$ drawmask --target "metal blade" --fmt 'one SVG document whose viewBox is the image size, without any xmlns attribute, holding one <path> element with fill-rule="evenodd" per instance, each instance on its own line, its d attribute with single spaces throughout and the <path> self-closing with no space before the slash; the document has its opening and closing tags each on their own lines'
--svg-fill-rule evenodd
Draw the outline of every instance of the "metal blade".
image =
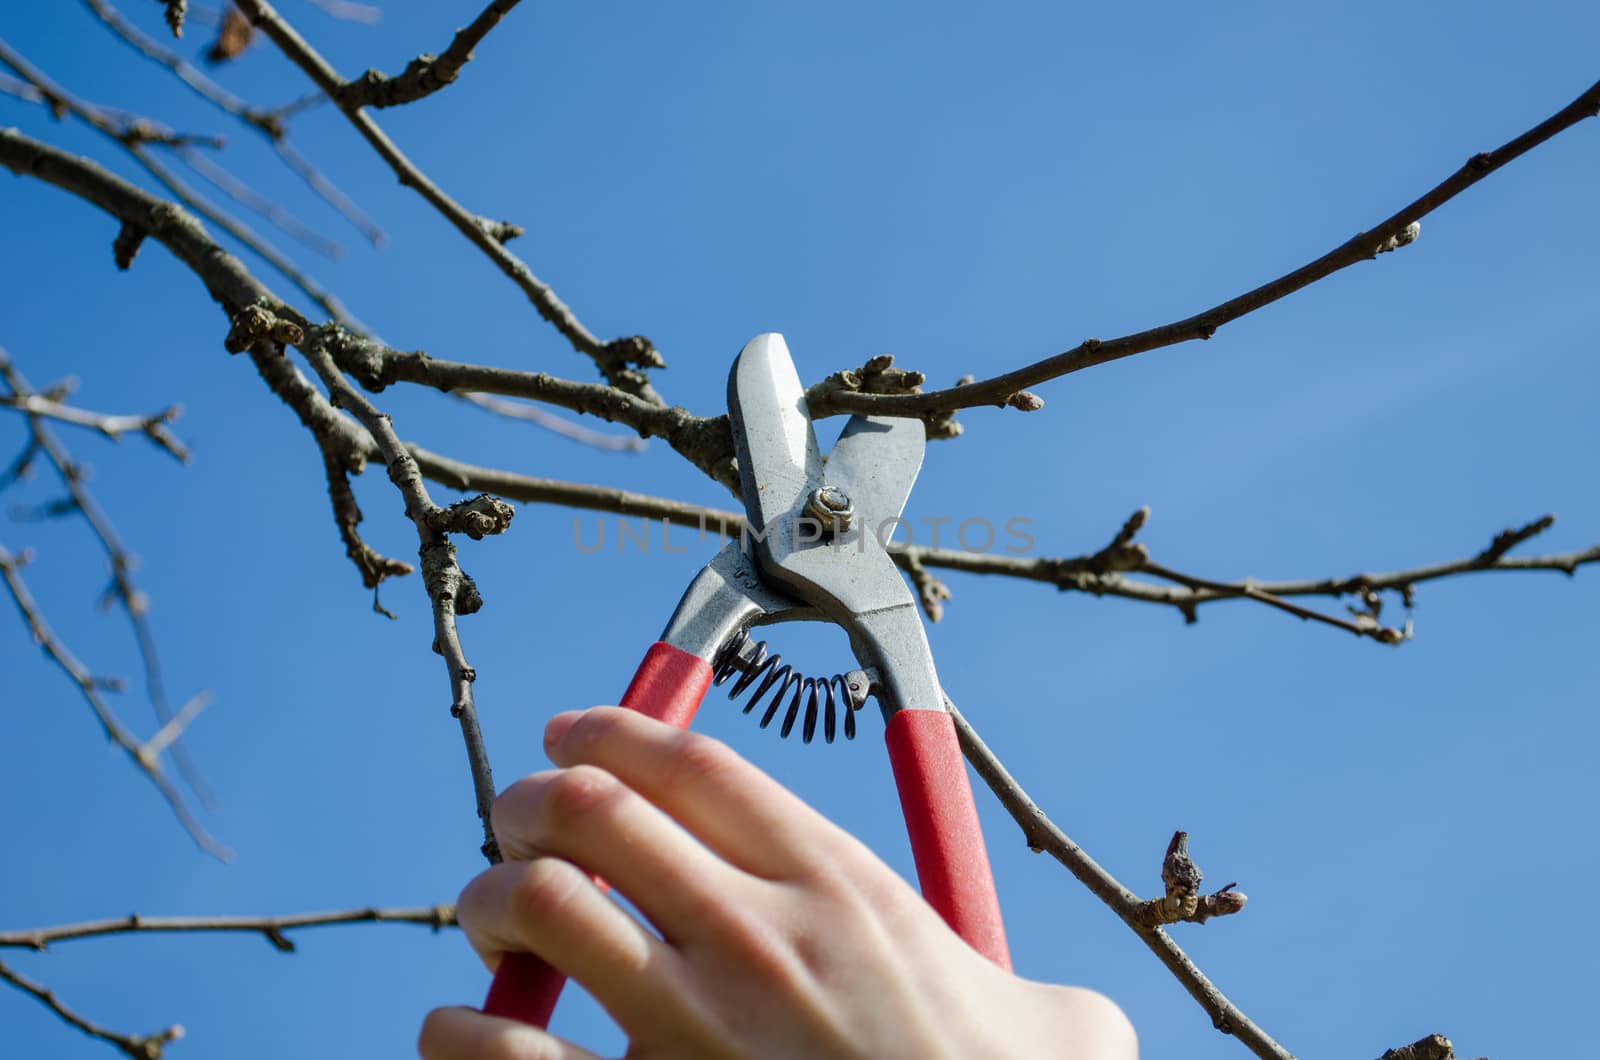
<svg viewBox="0 0 1600 1060">
<path fill-rule="evenodd" d="M 926 432 L 920 420 L 894 417 L 870 417 L 858 414 L 852 417 L 826 460 L 824 474 L 826 481 L 850 497 L 860 518 L 865 519 L 874 533 L 882 523 L 901 515 L 921 467 L 926 446 Z"/>
<path fill-rule="evenodd" d="M 749 522 L 758 533 L 794 519 L 811 491 L 821 480 L 821 459 L 804 398 L 804 391 L 782 335 L 767 332 L 752 339 L 737 357 L 729 378 L 729 411 L 740 469 L 741 488 Z"/>
</svg>

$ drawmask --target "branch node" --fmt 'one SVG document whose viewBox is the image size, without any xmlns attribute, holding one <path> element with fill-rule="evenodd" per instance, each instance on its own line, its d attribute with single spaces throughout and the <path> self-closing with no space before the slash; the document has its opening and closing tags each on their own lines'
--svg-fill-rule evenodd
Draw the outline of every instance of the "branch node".
<svg viewBox="0 0 1600 1060">
<path fill-rule="evenodd" d="M 232 325 L 223 345 L 229 353 L 239 353 L 248 349 L 257 341 L 268 340 L 280 346 L 300 346 L 305 341 L 305 332 L 300 325 L 291 320 L 278 317 L 270 309 L 258 304 L 252 304 L 241 310 L 232 320 Z"/>
<path fill-rule="evenodd" d="M 1005 403 L 1009 407 L 1025 412 L 1037 411 L 1044 406 L 1044 400 L 1037 395 L 1028 391 L 1019 391 L 1008 396 Z"/>
<path fill-rule="evenodd" d="M 1420 222 L 1414 220 L 1399 232 L 1380 243 L 1374 251 L 1374 255 L 1390 252 L 1415 242 L 1420 233 Z"/>
<path fill-rule="evenodd" d="M 1386 1050 L 1378 1060 L 1457 1060 L 1451 1041 L 1441 1034 L 1431 1034 L 1411 1044 Z"/>
<path fill-rule="evenodd" d="M 835 372 L 808 390 L 807 401 L 814 413 L 828 407 L 830 397 L 837 393 L 860 393 L 884 395 L 920 395 L 927 376 L 922 372 L 895 367 L 893 354 L 880 354 L 870 358 L 858 369 Z M 931 439 L 955 438 L 962 433 L 962 426 L 954 419 L 954 410 L 937 410 L 921 414 L 927 437 Z M 1040 400 L 1025 392 L 1019 392 L 998 403 L 1005 404 L 1015 399 L 1023 402 Z M 1032 411 L 1023 404 L 1012 406 Z"/>
<path fill-rule="evenodd" d="M 1247 902 L 1247 896 L 1236 890 L 1237 882 L 1231 882 L 1211 895 L 1200 895 L 1203 873 L 1188 853 L 1188 832 L 1178 831 L 1173 835 L 1164 857 L 1161 874 L 1165 889 L 1165 896 L 1144 902 L 1140 911 L 1144 923 L 1151 927 L 1180 922 L 1202 923 L 1214 916 L 1232 915 L 1242 910 Z"/>
<path fill-rule="evenodd" d="M 483 232 L 498 243 L 504 244 L 525 234 L 525 229 L 521 226 L 508 220 L 492 220 L 481 215 L 474 217 L 474 221 Z"/>
<path fill-rule="evenodd" d="M 114 260 L 117 268 L 122 271 L 128 270 L 137 254 L 146 235 L 145 230 L 125 221 L 121 226 L 113 244 Z"/>
<path fill-rule="evenodd" d="M 474 540 L 501 533 L 508 529 L 515 513 L 514 507 L 504 501 L 485 493 L 471 499 L 459 501 L 446 508 L 434 508 L 426 517 L 429 527 L 443 533 L 462 533 Z"/>
<path fill-rule="evenodd" d="M 183 28 L 187 10 L 187 0 L 163 0 L 165 8 L 165 20 L 175 39 L 183 36 Z"/>
</svg>

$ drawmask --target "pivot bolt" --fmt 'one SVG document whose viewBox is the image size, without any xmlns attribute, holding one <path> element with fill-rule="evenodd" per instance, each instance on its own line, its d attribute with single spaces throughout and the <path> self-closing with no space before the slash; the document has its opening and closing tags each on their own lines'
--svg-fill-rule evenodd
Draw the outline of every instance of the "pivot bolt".
<svg viewBox="0 0 1600 1060">
<path fill-rule="evenodd" d="M 807 513 L 821 521 L 825 527 L 830 528 L 836 532 L 848 529 L 855 515 L 853 505 L 848 495 L 836 487 L 824 485 L 813 491 L 806 505 Z"/>
</svg>

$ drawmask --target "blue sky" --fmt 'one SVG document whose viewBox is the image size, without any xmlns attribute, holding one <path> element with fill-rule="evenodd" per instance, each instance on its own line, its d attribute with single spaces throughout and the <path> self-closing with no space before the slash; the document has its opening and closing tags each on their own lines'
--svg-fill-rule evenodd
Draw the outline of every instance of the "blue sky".
<svg viewBox="0 0 1600 1060">
<path fill-rule="evenodd" d="M 514 245 L 600 335 L 649 334 L 671 363 L 657 383 L 674 403 L 718 412 L 729 359 L 757 331 L 782 330 L 808 380 L 886 351 L 942 384 L 1187 315 L 1308 261 L 1562 106 L 1593 82 L 1600 11 L 1587 4 L 1142 5 L 1094 11 L 1051 5 L 527 5 L 506 21 L 451 90 L 379 120 L 430 174 L 472 209 L 527 226 Z M 1569 1054 L 1588 1041 L 1594 923 L 1575 912 L 1600 863 L 1592 834 L 1600 582 L 1587 573 L 1468 577 L 1419 589 L 1415 641 L 1392 650 L 1242 603 L 1215 606 L 1188 628 L 1171 612 L 963 575 L 931 640 L 947 690 L 1056 821 L 1132 888 L 1154 893 L 1165 840 L 1181 826 L 1213 884 L 1236 879 L 1252 899 L 1244 915 L 1174 933 L 1233 1000 L 1302 1057 L 1363 1057 L 1441 1030 L 1468 1056 Z M 78 374 L 82 405 L 128 412 L 183 402 L 188 469 L 137 442 L 67 436 L 142 565 L 175 694 L 216 692 L 188 742 L 221 798 L 207 823 L 239 853 L 228 867 L 199 855 L 12 619 L 0 619 L 1 928 L 139 913 L 260 913 L 449 901 L 479 864 L 470 785 L 416 581 L 385 587 L 396 622 L 376 618 L 336 539 L 310 438 L 221 342 L 226 325 L 196 282 L 155 245 L 117 274 L 107 218 L 48 186 L 0 180 L 0 342 L 36 381 Z M 908 517 L 1030 517 L 1041 554 L 1095 550 L 1138 505 L 1154 510 L 1143 538 L 1160 562 L 1211 577 L 1312 577 L 1411 566 L 1475 553 L 1499 530 L 1553 510 L 1561 519 L 1533 548 L 1566 552 L 1600 540 L 1594 483 L 1600 127 L 1584 124 L 1429 216 L 1416 245 L 1340 274 L 1198 342 L 1044 384 L 1042 412 L 967 411 L 965 437 L 932 446 Z M 106 939 L 5 958 L 105 1024 L 135 1031 L 185 1024 L 178 1056 L 405 1055 L 427 1007 L 479 1000 L 488 980 L 459 938 L 401 926 L 308 931 L 291 957 L 252 937 Z M 234 169 L 352 247 L 344 262 L 310 266 L 394 345 L 586 379 L 592 371 L 493 269 L 389 174 L 335 113 L 313 111 L 295 124 L 296 142 L 357 196 L 392 238 L 373 251 L 279 167 L 262 144 L 135 58 L 75 4 L 28 4 L 0 19 L 5 39 L 78 93 L 230 138 Z M 554 711 L 613 699 L 708 550 L 578 553 L 571 510 L 523 506 L 509 535 L 461 549 L 488 605 L 462 625 L 499 782 L 541 767 L 538 731 Z M 1056 864 L 1031 854 L 993 800 L 980 799 L 1019 972 L 1102 989 L 1130 1011 L 1149 1057 L 1241 1057 L 1134 938 Z M 383 395 L 403 435 L 469 460 L 726 506 L 731 499 L 657 442 L 641 455 L 602 453 L 421 394 Z M 876 723 L 847 748 L 780 744 L 713 692 L 700 720 L 909 872 L 910 862 Z M 124 624 L 93 607 L 104 573 L 81 527 L 5 516 L 0 543 L 38 550 L 29 580 L 62 635 L 99 670 L 137 673 Z M 339 23 L 288 0 L 281 7 L 347 75 L 442 47 L 473 4 L 390 4 L 378 28 Z M 15 991 L 0 991 L 0 1024 L 17 1055 L 108 1056 Z M 0 120 L 143 177 L 90 133 L 0 96 Z M 239 93 L 270 104 L 307 87 L 266 45 L 221 74 Z M 357 483 L 372 544 L 407 556 L 415 539 L 381 473 Z M 774 643 L 818 672 L 850 665 L 837 630 L 783 627 Z M 556 1026 L 601 1051 L 622 1045 L 595 1008 L 569 996 Z M 148 732 L 148 708 L 130 693 L 119 709 Z M 3 506 L 54 497 L 43 477 Z M 0 420 L 7 459 L 21 425 Z M 159 8 L 128 3 L 155 32 Z"/>
</svg>

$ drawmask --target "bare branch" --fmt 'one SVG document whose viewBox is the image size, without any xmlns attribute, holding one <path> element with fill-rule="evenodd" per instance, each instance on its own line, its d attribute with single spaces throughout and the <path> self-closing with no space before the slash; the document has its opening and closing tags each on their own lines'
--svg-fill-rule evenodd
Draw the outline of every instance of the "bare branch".
<svg viewBox="0 0 1600 1060">
<path fill-rule="evenodd" d="M 473 392 L 450 392 L 457 398 L 504 417 L 530 422 L 552 432 L 598 449 L 638 452 L 646 448 L 645 440 L 639 438 L 596 431 L 571 422 L 536 406 L 505 400 L 491 395 Z"/>
<path fill-rule="evenodd" d="M 0 74 L 0 92 L 31 103 L 41 103 L 46 102 L 44 94 L 30 84 L 5 74 Z"/>
<path fill-rule="evenodd" d="M 459 566 L 446 532 L 437 526 L 440 510 L 428 494 L 416 462 L 396 435 L 388 417 L 377 410 L 344 377 L 322 346 L 308 339 L 302 352 L 327 388 L 332 403 L 350 410 L 372 436 L 387 466 L 390 477 L 405 499 L 406 512 L 416 526 L 423 579 L 433 606 L 435 633 L 434 649 L 445 659 L 452 689 L 451 712 L 459 721 L 466 747 L 484 839 L 483 852 L 492 863 L 500 859 L 490 820 L 490 808 L 497 791 L 477 717 L 472 688 L 477 672 L 468 663 L 458 637 L 456 616 L 476 612 L 483 604 L 474 582 Z"/>
<path fill-rule="evenodd" d="M 392 77 L 372 68 L 360 77 L 345 83 L 336 96 L 341 106 L 352 109 L 367 106 L 381 108 L 412 103 L 453 83 L 466 63 L 473 57 L 473 50 L 510 10 L 516 6 L 519 0 L 492 0 L 468 27 L 458 31 L 447 49 L 440 55 L 422 54 L 410 61 L 402 74 Z"/>
<path fill-rule="evenodd" d="M 337 186 L 290 146 L 285 121 L 293 113 L 326 98 L 320 91 L 277 109 L 258 108 L 230 92 L 172 50 L 142 32 L 106 0 L 84 0 L 89 9 L 113 32 L 147 58 L 170 70 L 176 77 L 201 97 L 263 135 L 271 142 L 282 160 L 317 193 L 375 245 L 381 245 L 385 238 L 381 229 Z"/>
<path fill-rule="evenodd" d="M 840 388 L 826 388 L 807 396 L 813 416 L 853 413 L 929 418 L 965 407 L 1006 405 L 1013 395 L 1051 379 L 1158 348 L 1212 336 L 1217 329 L 1347 267 L 1414 240 L 1419 220 L 1491 173 L 1553 137 L 1600 111 L 1600 85 L 1598 81 L 1559 112 L 1491 152 L 1476 154 L 1448 178 L 1384 220 L 1313 261 L 1262 286 L 1183 320 L 1111 340 L 1088 339 L 1063 353 L 989 379 L 935 392 L 903 395 L 880 395 Z"/>
<path fill-rule="evenodd" d="M 335 70 L 266 0 L 238 0 L 238 6 L 321 90 L 337 102 L 349 120 L 405 185 L 415 190 L 522 290 L 542 317 L 553 324 L 575 349 L 592 358 L 610 384 L 652 404 L 663 404 L 641 369 L 665 367 L 665 361 L 648 340 L 638 335 L 602 343 L 542 279 L 488 231 L 478 216 L 467 210 L 431 181 L 361 108 L 340 99 L 347 83 Z"/>
<path fill-rule="evenodd" d="M 260 193 L 213 160 L 192 149 L 179 149 L 177 156 L 189 169 L 240 205 L 261 217 L 306 247 L 331 260 L 339 260 L 346 251 L 341 244 L 324 236 L 267 196 Z"/>
<path fill-rule="evenodd" d="M 1409 598 L 1412 587 L 1423 582 L 1473 572 L 1550 570 L 1573 574 L 1579 567 L 1600 562 L 1600 545 L 1574 552 L 1533 557 L 1505 557 L 1487 561 L 1480 555 L 1461 560 L 1394 572 L 1315 580 L 1225 583 L 1198 578 L 1151 563 L 1144 547 L 1123 537 L 1142 526 L 1147 508 L 1129 519 L 1112 543 L 1094 553 L 1076 557 L 1030 557 L 890 543 L 888 551 L 897 564 L 911 575 L 920 595 L 932 590 L 939 615 L 949 587 L 925 589 L 919 577 L 931 579 L 926 567 L 1019 578 L 1051 584 L 1058 589 L 1171 606 L 1192 622 L 1200 606 L 1227 600 L 1249 599 L 1386 644 L 1407 639 L 1407 631 L 1383 626 L 1373 616 L 1348 620 L 1290 603 L 1285 597 L 1359 595 L 1392 589 Z M 469 464 L 410 445 L 425 477 L 462 491 L 487 490 L 511 500 L 564 506 L 653 519 L 722 536 L 736 535 L 745 524 L 742 513 L 606 487 L 533 477 L 502 469 Z M 1177 588 L 1126 577 L 1122 572 L 1146 572 L 1179 582 Z"/>
<path fill-rule="evenodd" d="M 1508 528 L 1496 536 L 1485 550 L 1473 559 L 1483 566 L 1491 566 L 1513 548 L 1550 528 L 1556 521 L 1555 514 L 1548 514 L 1518 528 Z"/>
<path fill-rule="evenodd" d="M 899 564 L 906 572 L 918 593 L 920 605 L 930 622 L 940 622 L 943 616 L 943 603 L 952 597 L 951 591 L 945 583 L 927 572 L 920 557 L 916 553 L 903 554 Z"/>
<path fill-rule="evenodd" d="M 1293 1060 L 1293 1055 L 1266 1034 L 1215 986 L 1161 927 L 1146 923 L 1145 905 L 1052 822 L 1019 785 L 951 701 L 946 699 L 964 754 L 1022 830 L 1031 850 L 1048 852 L 1115 913 L 1148 946 L 1207 1013 L 1218 1030 L 1236 1036 L 1251 1052 L 1265 1060 Z"/>
<path fill-rule="evenodd" d="M 431 927 L 436 931 L 457 924 L 454 905 L 440 904 L 431 906 L 406 908 L 368 908 L 268 916 L 214 916 L 152 917 L 137 915 L 19 930 L 0 931 L 0 948 L 15 948 L 42 951 L 59 942 L 131 933 L 253 933 L 261 935 L 281 952 L 293 952 L 295 948 L 286 932 L 314 927 L 367 923 L 408 923 Z"/>
<path fill-rule="evenodd" d="M 738 481 L 732 461 L 732 438 L 726 417 L 698 417 L 679 407 L 667 407 L 607 385 L 570 381 L 541 372 L 527 372 L 445 360 L 420 352 L 403 352 L 332 326 L 311 329 L 338 365 L 366 389 L 377 393 L 396 382 L 410 382 L 453 393 L 465 392 L 498 394 L 527 398 L 629 425 L 643 437 L 660 437 L 707 474 L 736 494 Z"/>
<path fill-rule="evenodd" d="M 426 478 L 454 489 L 465 491 L 485 490 L 511 500 L 533 503 L 551 504 L 664 521 L 668 523 L 716 533 L 720 537 L 738 535 L 745 523 L 743 514 L 612 487 L 541 478 L 501 469 L 470 464 L 410 444 L 406 445 Z"/>
<path fill-rule="evenodd" d="M 1315 580 L 1219 582 L 1179 572 L 1151 561 L 1143 544 L 1118 541 L 1094 554 L 1069 558 L 1024 556 L 932 549 L 915 546 L 891 546 L 891 552 L 902 565 L 913 555 L 924 564 L 978 574 L 1003 575 L 1052 584 L 1059 589 L 1165 605 L 1177 609 L 1189 622 L 1196 621 L 1199 606 L 1225 600 L 1248 599 L 1390 645 L 1408 639 L 1409 631 L 1381 625 L 1371 605 L 1378 592 L 1398 591 L 1409 607 L 1416 584 L 1474 572 L 1550 570 L 1573 574 L 1580 567 L 1600 562 L 1600 545 L 1573 552 L 1532 557 L 1493 555 L 1493 548 L 1463 559 L 1410 569 Z M 1295 604 L 1285 598 L 1308 596 L 1340 597 L 1353 594 L 1368 605 L 1350 621 Z M 1554 523 L 1553 515 L 1532 523 L 1540 529 L 1515 531 L 1518 544 Z M 1144 573 L 1176 584 L 1176 588 L 1127 577 L 1126 573 Z"/>
<path fill-rule="evenodd" d="M 407 923 L 430 927 L 435 931 L 457 925 L 454 905 L 439 905 L 411 908 L 369 908 L 272 916 L 160 917 L 131 916 L 29 929 L 0 932 L 0 947 L 43 951 L 55 943 L 124 934 L 181 933 L 234 933 L 259 934 L 280 952 L 293 953 L 297 947 L 287 933 L 310 928 L 365 923 Z M 174 1025 L 153 1035 L 139 1036 L 116 1032 L 92 1022 L 65 1005 L 53 991 L 0 962 L 0 979 L 35 997 L 66 1023 L 115 1047 L 136 1060 L 160 1060 L 165 1045 L 184 1036 L 182 1026 Z"/>
<path fill-rule="evenodd" d="M 0 164 L 17 174 L 36 177 L 99 206 L 126 225 L 163 243 L 198 277 L 229 313 L 260 300 L 279 307 L 283 304 L 232 255 L 225 252 L 186 211 L 149 194 L 84 157 L 69 154 L 12 129 L 0 128 Z"/>
<path fill-rule="evenodd" d="M 180 736 L 193 720 L 212 703 L 212 695 L 208 690 L 194 696 L 163 725 L 161 729 L 142 745 L 139 752 L 141 759 L 152 762 L 168 749 Z"/>
<path fill-rule="evenodd" d="M 366 544 L 356 530 L 363 517 L 350 484 L 348 471 L 329 447 L 323 447 L 323 454 L 329 494 L 340 535 L 348 556 L 360 572 L 364 586 L 374 591 L 374 610 L 393 619 L 392 614 L 382 607 L 378 593 L 379 586 L 387 577 L 408 575 L 415 569 L 411 564 L 382 555 Z"/>
<path fill-rule="evenodd" d="M 1385 573 L 1306 581 L 1222 583 L 1157 567 L 1166 580 L 1183 579 L 1197 584 L 1159 585 L 1125 576 L 1149 563 L 1144 547 L 1119 537 L 1098 553 L 1076 557 L 1036 557 L 895 545 L 891 552 L 903 566 L 913 557 L 928 567 L 1019 577 L 1069 590 L 1172 606 L 1191 619 L 1201 605 L 1227 599 L 1346 595 L 1407 588 L 1429 580 L 1477 571 L 1558 570 L 1571 574 L 1580 566 L 1600 562 L 1600 545 L 1576 552 L 1536 557 L 1501 556 L 1487 563 L 1481 555 L 1431 566 Z M 652 411 L 640 400 L 593 384 L 574 383 L 545 375 L 453 363 L 397 351 L 335 329 L 319 333 L 336 360 L 366 386 L 379 389 L 391 381 L 412 380 L 444 389 L 499 392 L 532 397 L 625 422 L 645 433 L 658 433 L 725 485 L 735 481 L 726 417 L 696 418 L 680 409 Z M 180 211 L 159 202 L 94 165 L 7 130 L 0 130 L 0 163 L 70 190 L 165 243 L 233 313 L 256 302 L 293 315 L 232 256 L 217 252 L 215 243 Z M 549 480 L 468 464 L 412 447 L 424 476 L 462 490 L 489 490 L 507 498 L 666 519 L 676 525 L 738 527 L 743 519 L 737 513 L 621 490 Z M 333 410 L 280 355 L 251 351 L 262 376 L 351 471 L 357 471 L 373 453 L 368 442 Z M 1357 621 L 1358 633 L 1383 641 L 1402 633 Z"/>
<path fill-rule="evenodd" d="M 112 573 L 106 599 L 115 599 L 129 620 L 139 650 L 148 696 L 159 722 L 166 723 L 172 719 L 154 628 L 150 618 L 148 596 L 135 585 L 132 575 L 136 560 L 122 542 L 111 520 L 84 485 L 84 471 L 34 410 L 24 410 L 30 431 L 29 452 L 43 455 L 56 473 L 68 493 L 71 509 L 81 515 L 90 527 L 107 558 Z M 4 348 L 0 348 L 0 379 L 11 391 L 10 400 L 53 399 L 32 392 L 27 380 L 11 361 Z M 211 804 L 210 790 L 182 744 L 172 747 L 172 756 L 182 777 L 204 804 Z M 187 460 L 187 450 L 178 455 Z"/>
<path fill-rule="evenodd" d="M 246 226 L 206 201 L 158 162 L 144 146 L 145 138 L 127 133 L 128 127 L 111 121 L 104 110 L 79 100 L 62 90 L 0 39 L 0 60 L 45 95 L 51 107 L 64 109 L 121 145 L 157 180 L 183 203 L 224 230 L 272 266 L 332 317 L 345 321 L 352 327 L 362 327 L 337 298 L 296 267 L 289 259 Z M 118 247 L 118 263 L 128 260 Z M 135 219 L 123 218 L 131 224 Z"/>
<path fill-rule="evenodd" d="M 185 1032 L 181 1025 L 173 1025 L 155 1034 L 142 1036 L 120 1033 L 95 1023 L 70 1008 L 49 988 L 0 963 L 0 981 L 6 982 L 37 999 L 66 1023 L 90 1036 L 112 1045 L 134 1060 L 161 1060 L 166 1045 L 181 1038 Z"/>
<path fill-rule="evenodd" d="M 0 545 L 0 576 L 35 641 L 66 674 L 89 705 L 107 738 L 119 747 L 159 791 L 196 844 L 220 860 L 229 861 L 232 855 L 206 831 L 189 809 L 182 796 L 164 773 L 157 756 L 145 753 L 145 748 L 119 720 L 100 694 L 105 681 L 94 676 L 66 647 L 46 624 L 38 607 L 20 574 L 25 561 Z"/>
<path fill-rule="evenodd" d="M 175 405 L 156 413 L 147 415 L 112 415 L 92 412 L 65 405 L 36 394 L 0 395 L 0 405 L 24 412 L 94 429 L 115 441 L 120 441 L 123 434 L 133 432 L 144 434 L 156 445 L 186 464 L 190 458 L 190 453 L 166 426 L 181 415 L 181 407 Z M 6 363 L 5 352 L 0 348 L 0 363 Z"/>
<path fill-rule="evenodd" d="M 381 21 L 381 9 L 368 4 L 352 2 L 348 0 L 308 0 L 311 4 L 331 17 L 371 25 Z"/>
</svg>

